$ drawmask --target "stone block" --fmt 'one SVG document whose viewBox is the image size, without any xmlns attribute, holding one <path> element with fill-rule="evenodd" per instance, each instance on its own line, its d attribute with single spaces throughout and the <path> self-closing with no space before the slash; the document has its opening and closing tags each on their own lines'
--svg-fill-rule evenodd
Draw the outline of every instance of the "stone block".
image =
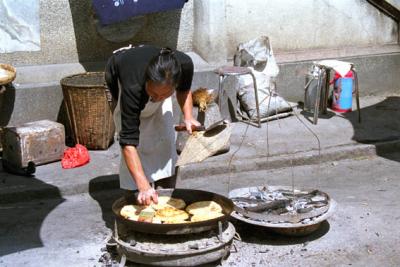
<svg viewBox="0 0 400 267">
<path fill-rule="evenodd" d="M 31 174 L 35 172 L 35 166 L 59 160 L 63 157 L 63 153 L 65 148 L 65 137 L 64 126 L 59 123 L 47 120 L 40 120 L 42 121 L 29 122 L 16 127 L 5 127 L 2 138 L 3 156 L 2 160 L 4 169 L 13 172 Z"/>
</svg>

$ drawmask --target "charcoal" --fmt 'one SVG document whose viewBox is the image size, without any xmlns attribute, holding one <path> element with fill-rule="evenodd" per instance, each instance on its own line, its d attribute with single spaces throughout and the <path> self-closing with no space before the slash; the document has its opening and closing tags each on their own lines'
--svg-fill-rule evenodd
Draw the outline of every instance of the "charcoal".
<svg viewBox="0 0 400 267">
<path fill-rule="evenodd" d="M 191 249 L 193 249 L 198 250 L 199 248 L 199 244 L 197 243 L 192 243 L 194 244 L 190 244 L 189 247 Z"/>
</svg>

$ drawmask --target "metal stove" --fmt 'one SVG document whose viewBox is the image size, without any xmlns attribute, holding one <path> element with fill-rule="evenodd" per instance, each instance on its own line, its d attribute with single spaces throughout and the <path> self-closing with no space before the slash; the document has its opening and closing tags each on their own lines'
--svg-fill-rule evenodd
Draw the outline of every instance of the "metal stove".
<svg viewBox="0 0 400 267">
<path fill-rule="evenodd" d="M 159 224 L 128 220 L 120 215 L 120 211 L 123 206 L 137 202 L 135 195 L 122 197 L 115 201 L 112 208 L 116 219 L 114 229 L 113 238 L 115 242 L 116 250 L 121 259 L 120 266 L 125 266 L 126 261 L 142 264 L 157 266 L 196 266 L 221 260 L 228 256 L 236 231 L 233 225 L 228 220 L 229 216 L 233 209 L 233 204 L 231 200 L 226 197 L 210 192 L 198 190 L 186 189 L 157 189 L 159 196 L 168 196 L 182 199 L 188 204 L 203 200 L 214 201 L 221 205 L 223 216 L 205 221 L 193 222 L 188 222 L 177 224 Z"/>
</svg>

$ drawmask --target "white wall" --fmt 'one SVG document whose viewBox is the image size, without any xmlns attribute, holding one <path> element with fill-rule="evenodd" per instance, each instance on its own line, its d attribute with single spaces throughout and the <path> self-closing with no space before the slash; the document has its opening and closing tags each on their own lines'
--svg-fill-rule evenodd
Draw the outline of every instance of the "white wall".
<svg viewBox="0 0 400 267">
<path fill-rule="evenodd" d="M 35 51 L 0 52 L 2 62 L 20 66 L 25 65 L 59 64 L 80 62 L 105 61 L 113 50 L 128 44 L 149 43 L 174 47 L 187 52 L 193 50 L 209 62 L 222 62 L 231 58 L 237 45 L 263 34 L 269 36 L 275 52 L 297 53 L 297 51 L 308 51 L 316 49 L 336 49 L 344 47 L 378 47 L 398 43 L 398 24 L 381 13 L 365 0 L 196 0 L 189 0 L 182 10 L 163 12 L 148 15 L 146 25 L 128 41 L 116 43 L 108 41 L 97 32 L 91 0 L 28 0 L 32 2 L 39 2 L 40 48 Z M 396 6 L 400 6 L 400 0 L 387 1 Z M 11 0 L 3 1 L 11 4 Z M 115 34 L 120 34 L 117 30 Z"/>
<path fill-rule="evenodd" d="M 220 12 L 213 15 L 223 20 L 209 26 L 208 32 L 226 32 L 226 35 L 219 35 L 223 40 L 218 42 L 226 45 L 218 44 L 220 53 L 224 53 L 227 58 L 231 58 L 238 43 L 247 41 L 261 35 L 269 36 L 275 52 L 288 52 L 318 49 L 334 49 L 344 47 L 365 47 L 397 44 L 398 36 L 398 26 L 396 22 L 387 17 L 366 1 L 356 0 L 299 0 L 231 0 L 227 1 L 215 0 L 196 0 L 194 12 L 199 17 L 205 16 L 206 9 L 196 9 L 196 5 L 205 7 L 211 5 Z M 193 45 L 201 55 L 205 55 L 204 51 L 215 51 L 214 43 L 203 44 L 199 42 Z M 200 36 L 206 27 L 197 24 L 195 19 L 194 30 L 194 35 Z M 216 56 L 208 53 L 208 60 Z M 221 7 L 223 1 L 226 7 Z"/>
<path fill-rule="evenodd" d="M 221 62 L 226 60 L 227 36 L 225 25 L 226 20 L 225 15 L 225 0 L 194 0 L 194 28 L 193 49 L 209 62 Z"/>
<path fill-rule="evenodd" d="M 113 41 L 113 37 L 108 39 L 99 34 L 92 5 L 92 0 L 30 0 L 24 1 L 0 0 L 0 54 L 1 62 L 11 64 L 15 66 L 59 64 L 82 62 L 98 62 L 105 61 L 111 54 L 113 50 L 129 44 L 150 43 L 162 46 L 168 46 L 185 51 L 192 51 L 193 29 L 193 0 L 188 1 L 182 9 L 156 13 L 146 15 L 146 23 L 136 34 L 131 36 L 129 40 L 125 40 L 127 27 L 138 27 L 135 21 L 125 24 L 123 28 L 110 33 L 116 35 L 116 40 L 123 39 L 125 41 Z M 16 37 L 22 39 L 14 33 L 13 43 L 8 42 L 12 32 L 24 33 L 24 28 L 34 29 L 34 33 L 41 36 L 29 39 L 25 43 L 31 44 L 33 39 L 37 48 L 28 47 L 21 49 L 15 46 Z M 10 25 L 11 19 L 21 24 Z M 9 23 L 4 24 L 5 18 L 9 18 Z M 12 44 L 14 49 L 8 49 Z M 35 8 L 26 13 L 26 10 Z M 16 16 L 24 13 L 25 16 Z M 28 35 L 23 33 L 22 37 Z"/>
<path fill-rule="evenodd" d="M 400 0 L 386 0 L 389 4 L 390 2 L 390 4 L 398 9 L 400 9 Z"/>
</svg>

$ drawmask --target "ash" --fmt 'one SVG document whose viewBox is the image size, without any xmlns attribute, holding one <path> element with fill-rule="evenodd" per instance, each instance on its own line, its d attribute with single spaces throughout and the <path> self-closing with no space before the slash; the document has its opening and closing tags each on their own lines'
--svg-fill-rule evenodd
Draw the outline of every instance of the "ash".
<svg viewBox="0 0 400 267">
<path fill-rule="evenodd" d="M 224 225 L 225 229 L 220 236 L 217 230 L 213 230 L 199 233 L 180 235 L 165 235 L 149 234 L 137 232 L 132 232 L 122 238 L 127 243 L 136 250 L 146 252 L 163 254 L 178 253 L 183 253 L 196 250 L 200 251 L 220 246 L 222 244 L 227 243 L 230 239 L 232 228 Z"/>
<path fill-rule="evenodd" d="M 231 198 L 235 205 L 243 211 L 238 213 L 250 219 L 261 221 L 266 221 L 274 223 L 284 223 L 282 222 L 296 223 L 300 222 L 304 224 L 312 221 L 326 212 L 329 206 L 329 196 L 325 193 L 318 190 L 304 191 L 293 189 L 295 190 L 279 189 L 271 189 L 268 187 L 254 187 L 242 191 L 241 194 L 235 197 Z"/>
</svg>

